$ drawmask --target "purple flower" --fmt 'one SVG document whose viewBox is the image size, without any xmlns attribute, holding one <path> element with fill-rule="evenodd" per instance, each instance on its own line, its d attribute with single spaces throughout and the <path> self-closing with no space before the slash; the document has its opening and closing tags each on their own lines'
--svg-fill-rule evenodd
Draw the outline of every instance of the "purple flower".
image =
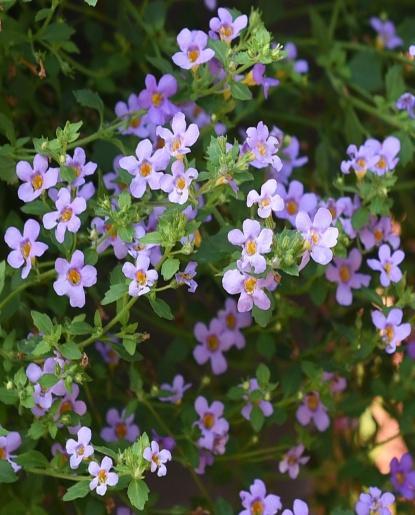
<svg viewBox="0 0 415 515">
<path fill-rule="evenodd" d="M 233 343 L 238 349 L 242 349 L 245 345 L 245 338 L 241 330 L 242 329 L 250 326 L 252 322 L 252 318 L 250 313 L 239 313 L 237 309 L 237 304 L 235 300 L 229 297 L 225 302 L 225 309 L 218 311 L 218 319 L 222 321 L 227 331 L 233 334 Z"/>
<path fill-rule="evenodd" d="M 236 17 L 234 21 L 231 14 L 227 9 L 223 8 L 218 8 L 218 17 L 214 17 L 209 21 L 209 26 L 214 36 L 218 35 L 220 39 L 228 43 L 229 43 L 234 39 L 239 36 L 239 33 L 247 26 L 248 20 L 247 15 L 243 15 Z M 209 35 L 212 37 L 212 34 Z"/>
<path fill-rule="evenodd" d="M 227 369 L 227 362 L 222 352 L 229 350 L 233 342 L 233 337 L 231 333 L 227 331 L 222 321 L 218 319 L 214 319 L 210 322 L 209 327 L 199 321 L 194 328 L 194 333 L 197 340 L 200 344 L 196 346 L 193 352 L 194 358 L 198 364 L 204 364 L 210 360 L 213 374 L 219 374 L 224 373 Z"/>
<path fill-rule="evenodd" d="M 155 244 L 143 244 L 140 240 L 146 235 L 146 230 L 142 223 L 134 225 L 134 238 L 133 243 L 128 246 L 128 253 L 136 259 L 140 255 L 144 255 L 149 257 L 151 265 L 156 266 L 160 262 L 161 258 L 161 253 L 160 246 Z"/>
<path fill-rule="evenodd" d="M 345 390 L 347 386 L 347 382 L 345 378 L 335 373 L 324 371 L 323 374 L 323 380 L 328 382 L 330 386 L 330 389 L 333 394 L 338 393 L 339 393 Z"/>
<path fill-rule="evenodd" d="M 248 271 L 252 269 L 257 274 L 264 272 L 266 268 L 266 261 L 262 253 L 270 253 L 273 239 L 273 231 L 270 229 L 261 229 L 261 225 L 257 220 L 247 219 L 243 223 L 243 231 L 236 229 L 229 231 L 228 236 L 229 242 L 234 245 L 242 246 L 242 251 L 240 265 L 240 269 Z"/>
<path fill-rule="evenodd" d="M 79 429 L 77 433 L 77 440 L 72 439 L 68 439 L 66 443 L 66 451 L 69 456 L 70 454 L 70 467 L 73 469 L 77 469 L 82 461 L 88 458 L 94 453 L 94 449 L 92 445 L 90 445 L 91 437 L 91 432 L 90 428 L 84 426 Z"/>
<path fill-rule="evenodd" d="M 116 442 L 121 440 L 125 440 L 129 442 L 134 442 L 137 438 L 140 432 L 138 427 L 134 422 L 134 415 L 126 416 L 125 411 L 119 412 L 116 408 L 112 408 L 107 411 L 106 418 L 106 422 L 108 423 L 108 427 L 104 427 L 101 431 L 100 435 L 103 440 L 107 442 Z"/>
<path fill-rule="evenodd" d="M 16 456 L 12 454 L 21 444 L 21 438 L 19 433 L 14 431 L 10 431 L 4 436 L 0 436 L 0 460 L 7 460 L 15 472 L 17 472 L 21 467 L 12 460 Z"/>
<path fill-rule="evenodd" d="M 88 472 L 93 476 L 95 476 L 93 480 L 90 482 L 89 487 L 91 491 L 95 489 L 97 494 L 101 496 L 105 494 L 107 490 L 107 486 L 114 486 L 118 483 L 119 477 L 115 472 L 109 472 L 113 465 L 112 459 L 106 456 L 102 460 L 101 465 L 96 462 L 91 462 L 88 467 Z"/>
<path fill-rule="evenodd" d="M 66 156 L 66 166 L 70 167 L 75 171 L 76 177 L 73 181 L 71 185 L 77 187 L 85 184 L 85 177 L 94 174 L 97 168 L 97 164 L 93 162 L 86 162 L 86 155 L 84 150 L 80 147 L 76 147 L 74 151 L 73 158 L 69 155 Z"/>
<path fill-rule="evenodd" d="M 365 144 L 367 146 L 371 148 L 377 159 L 373 166 L 371 167 L 371 171 L 377 175 L 381 176 L 395 168 L 399 160 L 396 156 L 400 151 L 400 140 L 393 136 L 389 136 L 381 143 L 374 139 L 368 139 Z"/>
<path fill-rule="evenodd" d="M 156 441 L 159 445 L 159 446 L 169 450 L 170 451 L 171 451 L 175 448 L 176 444 L 176 442 L 174 438 L 170 436 L 162 436 L 157 433 L 153 428 L 152 430 L 152 439 Z"/>
<path fill-rule="evenodd" d="M 320 396 L 318 392 L 310 392 L 305 395 L 302 404 L 297 408 L 296 417 L 299 423 L 304 426 L 308 425 L 312 421 L 318 430 L 322 432 L 329 428 L 330 420 L 327 413 L 327 409 L 321 401 Z"/>
<path fill-rule="evenodd" d="M 146 89 L 142 90 L 138 97 L 138 102 L 142 108 L 148 109 L 147 115 L 149 120 L 155 124 L 163 124 L 174 115 L 177 110 L 176 106 L 168 99 L 177 93 L 177 81 L 172 75 L 168 74 L 163 75 L 158 83 L 153 74 L 148 74 L 145 79 L 145 83 Z"/>
<path fill-rule="evenodd" d="M 297 500 L 294 500 L 293 508 L 292 512 L 290 509 L 285 509 L 282 513 L 281 515 L 307 515 L 309 514 L 309 510 L 307 504 L 303 501 L 299 499 L 295 499 Z"/>
<path fill-rule="evenodd" d="M 276 214 L 277 217 L 283 219 L 288 219 L 292 225 L 295 225 L 295 221 L 297 214 L 301 211 L 305 212 L 311 215 L 314 211 L 317 205 L 317 196 L 313 193 L 304 193 L 304 187 L 301 182 L 294 180 L 289 183 L 287 191 L 283 185 L 278 184 L 277 191 L 283 200 L 285 207 Z"/>
<path fill-rule="evenodd" d="M 102 236 L 106 235 L 106 237 L 100 239 L 100 243 L 96 246 L 97 253 L 102 253 L 108 248 L 112 245 L 115 255 L 118 259 L 122 259 L 126 257 L 128 253 L 128 247 L 126 243 L 118 236 L 117 231 L 113 224 L 108 222 L 108 218 L 102 219 L 98 217 L 94 217 L 91 223 L 92 227 L 96 230 L 98 234 Z"/>
<path fill-rule="evenodd" d="M 218 0 L 204 0 L 205 6 L 210 10 L 214 10 L 216 9 L 217 1 Z"/>
<path fill-rule="evenodd" d="M 199 446 L 212 451 L 214 444 L 215 435 L 222 435 L 228 432 L 229 428 L 229 424 L 226 419 L 222 417 L 224 409 L 223 403 L 219 401 L 213 401 L 210 407 L 205 398 L 201 396 L 198 396 L 195 401 L 195 410 L 199 416 L 199 420 L 196 423 L 202 433 L 202 435 L 198 442 Z"/>
<path fill-rule="evenodd" d="M 271 135 L 276 136 L 283 146 L 279 150 L 282 163 L 282 167 L 277 176 L 280 182 L 286 183 L 295 168 L 301 167 L 308 162 L 308 157 L 304 156 L 299 156 L 300 150 L 300 141 L 294 136 L 284 136 L 284 133 L 276 127 L 272 128 Z"/>
<path fill-rule="evenodd" d="M 150 132 L 148 125 L 148 117 L 140 114 L 143 107 L 140 103 L 137 95 L 131 94 L 128 98 L 127 103 L 120 101 L 115 104 L 115 113 L 118 118 L 123 118 L 128 119 L 128 127 L 119 129 L 122 134 L 129 135 L 134 135 L 140 138 L 145 138 L 149 136 Z"/>
<path fill-rule="evenodd" d="M 338 232 L 338 228 L 330 227 L 332 220 L 332 216 L 329 210 L 325 208 L 319 208 L 312 222 L 307 213 L 300 211 L 297 216 L 295 221 L 297 230 L 301 233 L 305 240 L 306 250 L 302 260 L 301 267 L 305 266 L 309 260 L 310 256 L 317 263 L 324 265 L 328 264 L 333 257 L 333 253 L 330 249 L 337 244 Z"/>
<path fill-rule="evenodd" d="M 240 494 L 242 505 L 245 509 L 238 513 L 240 515 L 275 515 L 282 507 L 280 497 L 275 495 L 266 493 L 266 487 L 262 480 L 256 479 L 250 487 L 249 491 L 241 491 Z"/>
<path fill-rule="evenodd" d="M 352 302 L 352 289 L 358 289 L 363 286 L 367 287 L 371 278 L 369 275 L 357 273 L 357 271 L 360 267 L 362 259 L 361 254 L 358 249 L 354 248 L 350 252 L 347 258 L 335 258 L 334 263 L 329 265 L 326 270 L 325 275 L 328 280 L 338 284 L 336 292 L 336 300 L 340 305 L 349 306 Z"/>
<path fill-rule="evenodd" d="M 415 96 L 409 92 L 405 92 L 407 93 L 402 94 L 396 102 L 396 108 L 399 110 L 406 110 L 410 118 L 415 118 Z"/>
<path fill-rule="evenodd" d="M 118 365 L 120 357 L 118 353 L 113 349 L 114 345 L 118 344 L 119 340 L 115 337 L 113 337 L 112 340 L 113 343 L 107 343 L 98 341 L 94 344 L 96 349 L 100 354 L 102 358 L 107 364 L 114 365 Z"/>
<path fill-rule="evenodd" d="M 266 278 L 257 278 L 237 269 L 232 269 L 226 271 L 223 277 L 222 282 L 223 287 L 229 294 L 240 294 L 237 306 L 239 312 L 245 312 L 250 311 L 255 304 L 259 309 L 266 310 L 270 309 L 271 303 L 269 298 L 264 291 L 264 288 L 270 289 L 277 285 L 272 274 L 268 274 Z"/>
<path fill-rule="evenodd" d="M 381 311 L 372 311 L 372 322 L 379 331 L 381 337 L 386 344 L 385 351 L 390 354 L 395 352 L 397 345 L 408 337 L 411 331 L 411 325 L 408 323 L 401 324 L 403 316 L 402 309 L 395 308 L 390 310 L 390 311 L 386 317 Z"/>
<path fill-rule="evenodd" d="M 380 489 L 376 487 L 370 487 L 366 493 L 361 493 L 358 501 L 355 506 L 356 515 L 370 515 L 377 512 L 380 515 L 392 515 L 392 511 L 388 508 L 394 503 L 395 499 L 393 494 L 389 492 L 382 493 Z"/>
<path fill-rule="evenodd" d="M 177 43 L 181 51 L 176 53 L 171 57 L 174 63 L 181 68 L 187 70 L 196 68 L 201 64 L 206 63 L 214 57 L 215 53 L 212 49 L 206 48 L 208 41 L 208 36 L 203 31 L 197 30 L 190 30 L 184 27 L 177 36 Z"/>
<path fill-rule="evenodd" d="M 150 469 L 153 473 L 157 471 L 157 476 L 161 477 L 167 475 L 167 469 L 165 464 L 172 459 L 171 454 L 169 450 L 165 449 L 160 450 L 159 445 L 157 442 L 153 440 L 150 445 L 151 446 L 144 449 L 143 455 L 144 459 L 151 463 Z"/>
<path fill-rule="evenodd" d="M 150 263 L 150 259 L 145 255 L 139 254 L 136 260 L 135 265 L 128 262 L 123 264 L 122 270 L 123 274 L 128 278 L 132 280 L 129 285 L 129 294 L 134 297 L 137 297 L 148 293 L 153 285 L 158 279 L 158 274 L 156 270 L 148 270 Z"/>
<path fill-rule="evenodd" d="M 295 479 L 298 477 L 300 470 L 300 465 L 304 465 L 309 461 L 310 457 L 308 456 L 303 456 L 304 449 L 304 445 L 301 444 L 288 450 L 281 461 L 279 463 L 279 471 L 283 474 L 287 473 L 291 479 Z"/>
<path fill-rule="evenodd" d="M 186 266 L 183 272 L 179 272 L 175 275 L 175 279 L 178 284 L 187 284 L 189 293 L 194 293 L 196 290 L 198 285 L 196 281 L 193 279 L 196 275 L 197 262 L 190 261 Z"/>
<path fill-rule="evenodd" d="M 82 251 L 76 250 L 73 254 L 70 262 L 63 258 L 57 258 L 55 264 L 55 269 L 58 275 L 57 280 L 53 283 L 53 287 L 57 295 L 61 296 L 65 295 L 69 297 L 70 306 L 82 308 L 85 304 L 85 296 L 84 287 L 90 287 L 97 283 L 97 271 L 95 267 L 91 265 L 84 265 L 84 255 Z"/>
<path fill-rule="evenodd" d="M 207 466 L 211 466 L 214 462 L 214 455 L 209 451 L 205 449 L 200 449 L 199 454 L 199 462 L 197 467 L 194 471 L 198 474 L 201 475 L 205 474 L 205 470 Z"/>
<path fill-rule="evenodd" d="M 410 45 L 408 51 L 409 56 L 413 58 L 415 57 L 415 45 Z"/>
<path fill-rule="evenodd" d="M 162 383 L 159 388 L 163 391 L 172 393 L 169 395 L 164 395 L 159 397 L 159 400 L 165 402 L 170 402 L 176 404 L 180 404 L 184 394 L 191 386 L 190 382 L 186 384 L 183 376 L 179 374 L 175 376 L 171 385 L 167 383 Z"/>
<path fill-rule="evenodd" d="M 273 413 L 273 406 L 268 400 L 260 399 L 258 400 L 256 396 L 254 401 L 250 399 L 250 393 L 260 390 L 259 385 L 257 379 L 254 378 L 249 380 L 248 394 L 244 396 L 244 400 L 247 401 L 241 412 L 242 416 L 247 420 L 250 420 L 251 413 L 254 406 L 257 406 L 262 412 L 265 417 L 270 417 Z"/>
<path fill-rule="evenodd" d="M 395 456 L 391 461 L 390 466 L 391 482 L 396 491 L 406 499 L 411 500 L 415 498 L 415 473 L 412 456 L 408 453 L 405 453 L 399 461 Z"/>
<path fill-rule="evenodd" d="M 180 159 L 186 154 L 190 152 L 190 148 L 197 140 L 199 136 L 199 129 L 197 125 L 193 123 L 186 128 L 186 122 L 184 113 L 178 111 L 173 118 L 171 123 L 172 131 L 160 126 L 156 130 L 156 134 L 164 140 L 165 145 L 161 151 L 168 152 L 167 157 L 170 155 L 178 159 Z"/>
<path fill-rule="evenodd" d="M 306 74 L 309 70 L 309 66 L 307 61 L 302 59 L 297 59 L 297 48 L 295 44 L 291 42 L 287 42 L 284 47 L 284 49 L 287 53 L 287 60 L 292 62 L 294 66 L 294 71 L 300 74 Z"/>
<path fill-rule="evenodd" d="M 189 195 L 189 187 L 192 181 L 197 178 L 198 174 L 197 170 L 194 168 L 189 168 L 185 170 L 183 162 L 178 160 L 173 163 L 171 170 L 173 175 L 166 174 L 161 178 L 160 185 L 161 189 L 169 194 L 168 197 L 171 203 L 183 204 L 187 202 Z"/>
<path fill-rule="evenodd" d="M 391 250 L 389 246 L 384 244 L 379 247 L 378 255 L 379 259 L 368 259 L 367 262 L 368 266 L 373 270 L 380 272 L 380 282 L 384 287 L 388 287 L 391 282 L 396 283 L 400 281 L 402 277 L 402 273 L 398 266 L 403 260 L 405 256 L 404 252 L 400 250 L 397 250 L 391 254 Z"/>
<path fill-rule="evenodd" d="M 279 147 L 279 140 L 274 136 L 270 136 L 268 128 L 262 121 L 258 123 L 257 127 L 251 127 L 247 129 L 246 134 L 247 134 L 246 143 L 247 148 L 255 155 L 254 160 L 249 163 L 256 168 L 263 168 L 269 166 L 269 165 L 277 171 L 281 170 L 282 166 L 281 159 L 276 154 Z"/>
<path fill-rule="evenodd" d="M 375 165 L 378 160 L 375 150 L 371 145 L 367 145 L 366 143 L 358 148 L 353 144 L 348 147 L 346 151 L 350 159 L 341 162 L 341 172 L 344 174 L 349 174 L 351 169 L 353 169 L 358 179 L 362 179 L 369 168 L 370 169 Z"/>
<path fill-rule="evenodd" d="M 6 243 L 12 250 L 8 255 L 7 260 L 8 264 L 13 268 L 18 269 L 23 266 L 21 276 L 24 280 L 29 274 L 33 264 L 35 263 L 36 257 L 41 257 L 48 248 L 48 246 L 44 243 L 36 241 L 37 238 L 40 232 L 40 226 L 38 222 L 32 219 L 28 219 L 24 225 L 23 234 L 15 227 L 9 227 L 6 231 L 4 238 Z"/>
<path fill-rule="evenodd" d="M 268 218 L 273 212 L 284 210 L 284 202 L 280 195 L 277 194 L 277 182 L 273 179 L 268 179 L 261 187 L 261 194 L 254 190 L 250 191 L 247 196 L 247 206 L 250 207 L 254 204 L 258 204 L 258 215 L 262 218 Z"/>
<path fill-rule="evenodd" d="M 265 76 L 266 67 L 263 63 L 258 63 L 253 66 L 252 70 L 248 73 L 243 82 L 249 86 L 253 85 L 262 86 L 265 99 L 268 99 L 269 88 L 278 86 L 280 82 L 279 80 L 274 78 Z"/>
<path fill-rule="evenodd" d="M 24 202 L 30 202 L 39 197 L 42 193 L 44 191 L 56 185 L 58 178 L 59 168 L 49 168 L 48 158 L 36 153 L 33 162 L 33 168 L 28 161 L 19 161 L 16 166 L 16 173 L 19 179 L 25 182 L 19 186 L 18 193 L 18 198 Z"/>
<path fill-rule="evenodd" d="M 85 402 L 78 400 L 79 390 L 79 386 L 73 383 L 71 392 L 67 393 L 62 399 L 59 406 L 57 411 L 56 420 L 57 420 L 63 415 L 67 413 L 74 413 L 80 416 L 82 416 L 86 413 L 87 409 Z"/>
<path fill-rule="evenodd" d="M 55 235 L 58 242 L 63 244 L 66 230 L 75 234 L 79 229 L 81 225 L 81 221 L 77 215 L 85 211 L 86 209 L 86 202 L 84 198 L 80 197 L 75 197 L 71 202 L 71 194 L 69 190 L 65 188 L 61 188 L 58 193 L 58 197 L 55 203 L 57 210 L 46 214 L 43 217 L 43 224 L 46 229 L 51 229 L 56 227 Z"/>
<path fill-rule="evenodd" d="M 149 139 L 145 139 L 138 144 L 135 151 L 137 158 L 133 156 L 122 157 L 119 162 L 120 167 L 128 171 L 134 178 L 130 185 L 131 194 L 136 198 L 141 198 L 144 194 L 148 183 L 151 190 L 156 190 L 160 189 L 160 180 L 163 174 L 158 171 L 166 169 L 169 159 L 168 155 L 161 149 L 156 150 L 153 155 L 153 145 Z"/>
<path fill-rule="evenodd" d="M 359 237 L 365 248 L 365 250 L 371 250 L 376 245 L 380 245 L 382 242 L 389 243 L 393 249 L 397 249 L 400 244 L 400 238 L 394 229 L 391 218 L 389 217 L 381 217 L 379 220 L 375 217 L 371 217 L 368 225 L 359 232 Z"/>
<path fill-rule="evenodd" d="M 382 48 L 393 49 L 402 45 L 403 43 L 402 39 L 396 35 L 396 30 L 395 26 L 392 21 L 386 20 L 384 21 L 377 17 L 370 17 L 370 23 L 371 27 L 377 32 L 376 45 L 378 48 Z"/>
</svg>

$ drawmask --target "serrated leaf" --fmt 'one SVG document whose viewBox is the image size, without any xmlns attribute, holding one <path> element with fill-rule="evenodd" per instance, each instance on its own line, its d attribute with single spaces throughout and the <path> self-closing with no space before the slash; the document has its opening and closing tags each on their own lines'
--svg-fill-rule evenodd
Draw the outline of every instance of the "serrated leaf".
<svg viewBox="0 0 415 515">
<path fill-rule="evenodd" d="M 251 100 L 252 98 L 252 93 L 248 86 L 240 82 L 236 82 L 234 81 L 230 83 L 230 88 L 232 96 L 235 99 L 243 101 Z"/>
<path fill-rule="evenodd" d="M 99 114 L 101 123 L 103 122 L 104 104 L 99 94 L 88 89 L 83 89 L 79 90 L 72 91 L 78 103 L 83 106 L 86 107 L 97 110 Z"/>
<path fill-rule="evenodd" d="M 4 459 L 0 459 L 0 483 L 11 483 L 15 482 L 18 478 L 12 467 L 8 461 Z"/>
<path fill-rule="evenodd" d="M 76 499 L 85 497 L 90 491 L 89 485 L 89 481 L 87 480 L 85 481 L 80 481 L 76 483 L 68 489 L 63 497 L 64 502 L 65 501 L 71 501 Z"/>
<path fill-rule="evenodd" d="M 102 301 L 101 300 L 101 305 L 106 305 L 116 301 L 125 295 L 128 291 L 128 285 L 124 283 L 118 283 L 120 284 L 115 284 L 110 286 L 110 288 L 106 293 Z"/>
<path fill-rule="evenodd" d="M 60 353 L 67 359 L 72 360 L 80 359 L 82 357 L 82 353 L 78 346 L 74 343 L 72 342 L 68 342 L 59 346 Z"/>
<path fill-rule="evenodd" d="M 34 324 L 39 331 L 40 332 L 46 335 L 51 333 L 53 330 L 53 323 L 49 316 L 47 314 L 41 313 L 37 311 L 31 310 L 31 314 Z"/>
<path fill-rule="evenodd" d="M 149 489 L 147 485 L 143 480 L 137 479 L 133 479 L 129 484 L 127 492 L 129 500 L 134 507 L 139 510 L 143 510 L 144 507 L 148 499 Z"/>
<path fill-rule="evenodd" d="M 161 273 L 163 277 L 166 281 L 170 280 L 173 276 L 179 269 L 180 265 L 180 260 L 178 259 L 172 258 L 168 258 L 163 264 L 161 268 Z"/>
<path fill-rule="evenodd" d="M 46 468 L 49 464 L 47 458 L 40 452 L 36 450 L 33 450 L 20 454 L 15 457 L 15 461 L 24 468 Z"/>
<path fill-rule="evenodd" d="M 163 300 L 159 298 L 148 298 L 148 299 L 153 310 L 160 318 L 163 318 L 169 320 L 173 320 L 174 318 L 169 305 Z"/>
</svg>

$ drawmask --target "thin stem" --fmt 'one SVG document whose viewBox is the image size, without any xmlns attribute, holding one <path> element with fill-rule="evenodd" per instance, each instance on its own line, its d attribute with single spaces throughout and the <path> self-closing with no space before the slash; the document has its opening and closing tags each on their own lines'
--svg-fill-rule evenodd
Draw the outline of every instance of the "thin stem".
<svg viewBox="0 0 415 515">
<path fill-rule="evenodd" d="M 76 476 L 53 471 L 48 469 L 28 468 L 24 468 L 25 472 L 32 474 L 41 475 L 77 482 L 86 480 L 90 480 L 92 478 L 89 476 Z"/>
<path fill-rule="evenodd" d="M 2 310 L 4 306 L 8 304 L 12 298 L 13 298 L 22 291 L 32 286 L 37 285 L 46 280 L 53 277 L 56 273 L 54 269 L 48 271 L 38 275 L 33 281 L 28 281 L 23 283 L 16 288 L 12 291 L 10 293 L 0 304 L 0 310 Z"/>
</svg>

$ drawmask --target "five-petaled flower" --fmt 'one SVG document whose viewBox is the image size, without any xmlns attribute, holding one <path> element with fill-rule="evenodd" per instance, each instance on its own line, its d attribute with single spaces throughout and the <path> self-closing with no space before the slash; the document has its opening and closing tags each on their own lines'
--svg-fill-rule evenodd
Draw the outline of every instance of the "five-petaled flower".
<svg viewBox="0 0 415 515">
<path fill-rule="evenodd" d="M 196 338 L 199 343 L 195 348 L 193 352 L 193 356 L 198 364 L 203 364 L 210 360 L 212 370 L 214 374 L 220 374 L 225 372 L 227 368 L 227 363 L 223 353 L 229 349 L 233 342 L 233 335 L 225 327 L 222 321 L 218 319 L 213 319 L 208 328 L 204 323 L 199 322 L 195 325 L 194 332 Z"/>
<path fill-rule="evenodd" d="M 36 154 L 33 161 L 33 168 L 28 161 L 19 161 L 16 166 L 16 173 L 19 179 L 25 182 L 19 186 L 18 193 L 18 197 L 24 202 L 30 202 L 39 197 L 42 193 L 44 191 L 56 185 L 59 173 L 59 168 L 49 168 L 48 158 L 39 154 Z"/>
<path fill-rule="evenodd" d="M 198 174 L 197 170 L 194 168 L 188 168 L 186 171 L 182 160 L 176 160 L 171 167 L 172 175 L 166 174 L 161 178 L 160 185 L 161 189 L 169 194 L 168 197 L 171 203 L 183 204 L 187 202 L 189 195 L 189 187 L 193 180 L 197 178 Z"/>
<path fill-rule="evenodd" d="M 82 461 L 87 459 L 94 453 L 94 449 L 92 445 L 90 445 L 91 437 L 92 436 L 90 428 L 84 426 L 79 429 L 77 433 L 77 440 L 72 439 L 68 439 L 66 443 L 66 451 L 70 458 L 69 464 L 72 469 L 77 469 Z"/>
<path fill-rule="evenodd" d="M 380 272 L 380 282 L 384 287 L 388 287 L 391 282 L 396 283 L 400 281 L 402 277 L 402 273 L 398 266 L 404 259 L 405 255 L 403 251 L 397 250 L 391 254 L 391 248 L 386 244 L 382 244 L 379 249 L 378 254 L 379 259 L 368 259 L 367 262 L 368 266 L 373 270 Z"/>
<path fill-rule="evenodd" d="M 161 477 L 167 475 L 167 469 L 165 464 L 172 459 L 171 452 L 166 449 L 160 449 L 159 444 L 154 440 L 150 443 L 150 447 L 145 448 L 143 454 L 144 459 L 150 462 L 150 469 L 153 473 L 157 471 L 157 476 Z"/>
<path fill-rule="evenodd" d="M 129 294 L 134 297 L 137 297 L 148 293 L 153 285 L 158 279 L 158 275 L 157 271 L 153 269 L 149 270 L 150 262 L 150 258 L 140 253 L 137 257 L 135 264 L 128 262 L 123 264 L 122 271 L 127 278 L 131 279 L 129 286 Z"/>
<path fill-rule="evenodd" d="M 120 413 L 116 408 L 112 408 L 107 411 L 106 420 L 108 426 L 103 428 L 100 434 L 102 439 L 107 442 L 117 442 L 123 440 L 130 442 L 134 442 L 140 433 L 138 426 L 134 422 L 134 414 L 128 415 L 123 411 Z"/>
<path fill-rule="evenodd" d="M 218 37 L 225 42 L 230 43 L 234 39 L 239 36 L 240 32 L 247 26 L 248 20 L 246 15 L 237 16 L 234 21 L 231 14 L 226 8 L 218 8 L 218 17 L 214 17 L 209 21 L 209 26 L 211 30 L 210 36 Z"/>
<path fill-rule="evenodd" d="M 304 426 L 308 425 L 312 421 L 319 431 L 325 431 L 331 422 L 327 413 L 327 409 L 321 401 L 319 393 L 314 391 L 315 392 L 310 392 L 305 395 L 302 404 L 297 408 L 296 416 L 299 423 Z"/>
<path fill-rule="evenodd" d="M 182 159 L 184 155 L 190 152 L 190 147 L 194 145 L 199 136 L 199 127 L 194 123 L 192 123 L 187 127 L 184 113 L 179 112 L 174 115 L 171 124 L 172 130 L 160 126 L 156 128 L 156 133 L 164 142 L 163 150 L 168 161 L 170 155 L 171 156 L 178 159 Z"/>
<path fill-rule="evenodd" d="M 106 456 L 102 459 L 101 464 L 93 461 L 89 464 L 88 468 L 88 472 L 93 476 L 95 476 L 89 484 L 90 490 L 96 490 L 97 495 L 105 495 L 108 486 L 114 486 L 118 483 L 119 477 L 115 472 L 110 472 L 113 465 L 112 459 Z"/>
<path fill-rule="evenodd" d="M 372 322 L 379 331 L 381 337 L 385 344 L 385 351 L 390 354 L 395 352 L 397 346 L 408 337 L 411 331 L 411 325 L 408 323 L 401 324 L 403 316 L 402 310 L 398 308 L 392 308 L 386 317 L 381 311 L 372 311 Z"/>
<path fill-rule="evenodd" d="M 269 179 L 262 185 L 260 194 L 255 190 L 250 191 L 247 196 L 247 206 L 250 207 L 254 204 L 258 204 L 258 216 L 265 219 L 269 217 L 274 212 L 282 211 L 284 208 L 284 202 L 281 196 L 277 192 L 277 182 L 273 179 Z"/>
<path fill-rule="evenodd" d="M 55 235 L 58 242 L 63 243 L 64 241 L 66 230 L 75 234 L 80 229 L 81 221 L 78 215 L 86 210 L 86 200 L 82 197 L 76 197 L 71 201 L 71 193 L 69 189 L 61 188 L 58 193 L 57 199 L 55 203 L 57 210 L 47 213 L 43 217 L 43 224 L 46 229 L 51 229 L 56 227 Z"/>
<path fill-rule="evenodd" d="M 274 515 L 282 508 L 280 497 L 272 494 L 267 495 L 265 483 L 260 479 L 256 479 L 250 487 L 249 491 L 240 491 L 240 497 L 244 510 L 240 511 L 238 515 Z"/>
<path fill-rule="evenodd" d="M 208 38 L 207 34 L 199 30 L 191 30 L 184 28 L 179 33 L 177 37 L 177 42 L 181 52 L 176 52 L 172 57 L 173 62 L 179 67 L 187 70 L 192 69 L 196 69 L 198 66 L 207 62 L 213 58 L 215 54 L 214 50 L 207 48 Z"/>
</svg>

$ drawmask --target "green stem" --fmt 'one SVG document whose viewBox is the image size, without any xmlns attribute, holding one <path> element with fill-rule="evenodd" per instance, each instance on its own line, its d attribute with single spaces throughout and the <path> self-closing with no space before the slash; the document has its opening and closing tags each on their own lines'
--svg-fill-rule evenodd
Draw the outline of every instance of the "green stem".
<svg viewBox="0 0 415 515">
<path fill-rule="evenodd" d="M 87 480 L 91 480 L 91 476 L 75 476 L 58 472 L 53 471 L 53 470 L 33 468 L 24 468 L 25 472 L 32 474 L 40 475 L 73 481 L 77 482 Z"/>
<path fill-rule="evenodd" d="M 56 273 L 54 269 L 38 275 L 33 281 L 28 281 L 21 284 L 10 293 L 0 304 L 0 312 L 4 306 L 8 304 L 12 298 L 13 298 L 22 291 L 32 286 L 35 286 L 48 279 L 53 277 Z"/>
</svg>

